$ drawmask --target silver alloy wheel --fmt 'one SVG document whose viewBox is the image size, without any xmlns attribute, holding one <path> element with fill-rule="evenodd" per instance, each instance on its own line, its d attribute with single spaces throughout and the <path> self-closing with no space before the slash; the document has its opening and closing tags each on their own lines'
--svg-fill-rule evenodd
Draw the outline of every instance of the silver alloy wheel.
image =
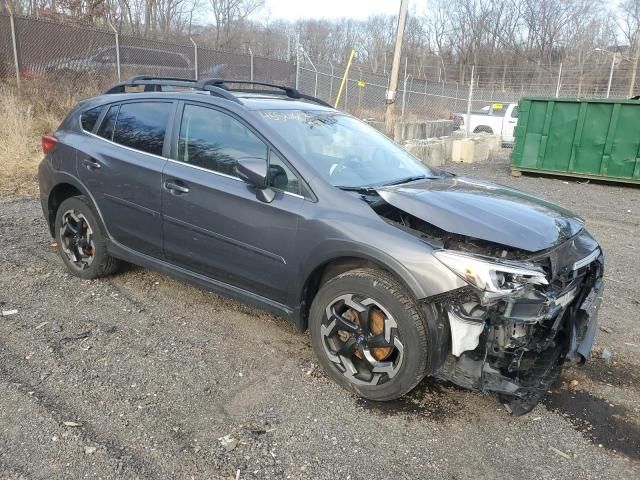
<svg viewBox="0 0 640 480">
<path fill-rule="evenodd" d="M 83 270 L 89 267 L 94 260 L 95 252 L 95 246 L 93 240 L 93 232 L 91 227 L 85 216 L 80 212 L 76 210 L 68 210 L 61 216 L 60 236 L 61 246 L 63 251 L 73 266 L 79 270 Z"/>
<path fill-rule="evenodd" d="M 375 386 L 392 379 L 400 369 L 403 359 L 404 347 L 398 333 L 397 322 L 386 308 L 372 298 L 347 293 L 336 298 L 326 307 L 321 327 L 321 340 L 326 354 L 335 367 L 339 371 L 352 383 L 359 385 Z"/>
</svg>

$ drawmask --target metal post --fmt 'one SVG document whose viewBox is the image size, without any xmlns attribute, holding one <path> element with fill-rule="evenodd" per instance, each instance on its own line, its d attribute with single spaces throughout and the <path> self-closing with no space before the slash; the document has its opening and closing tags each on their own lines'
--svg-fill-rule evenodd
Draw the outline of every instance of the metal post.
<svg viewBox="0 0 640 480">
<path fill-rule="evenodd" d="M 345 112 L 348 112 L 348 77 L 345 86 L 345 100 L 344 104 L 345 108 Z"/>
<path fill-rule="evenodd" d="M 404 119 L 405 105 L 406 98 L 407 84 L 407 67 L 408 57 L 405 57 L 404 79 L 403 88 L 402 102 L 401 109 L 401 123 Z"/>
<path fill-rule="evenodd" d="M 459 94 L 459 84 L 457 80 L 456 83 L 456 95 L 454 107 L 454 110 L 457 111 L 457 106 Z"/>
<path fill-rule="evenodd" d="M 563 64 L 561 61 L 559 68 L 558 76 L 557 80 L 557 84 L 555 96 L 557 98 L 559 97 L 561 86 L 561 79 L 563 68 Z"/>
<path fill-rule="evenodd" d="M 253 81 L 254 79 L 254 55 L 250 46 L 248 48 L 250 56 L 250 80 Z"/>
<path fill-rule="evenodd" d="M 472 65 L 471 77 L 469 85 L 469 91 L 467 107 L 466 135 L 468 137 L 470 133 L 470 119 L 472 106 L 473 90 L 474 81 L 475 65 Z"/>
<path fill-rule="evenodd" d="M 295 88 L 299 90 L 300 70 L 300 63 L 299 46 L 300 48 L 299 41 L 299 34 L 297 34 L 296 37 L 296 46 L 295 44 L 296 52 L 296 67 Z"/>
<path fill-rule="evenodd" d="M 115 35 L 116 58 L 116 65 L 118 81 L 122 80 L 121 79 L 121 72 L 120 55 L 119 38 L 119 34 L 117 30 L 109 20 L 108 24 L 113 31 Z"/>
<path fill-rule="evenodd" d="M 331 102 L 333 93 L 333 83 L 334 71 L 334 67 L 330 61 L 329 64 L 331 69 L 330 86 L 329 98 L 329 102 Z"/>
<path fill-rule="evenodd" d="M 628 97 L 630 98 L 634 96 L 634 92 L 639 61 L 640 61 L 640 32 L 636 33 L 637 39 L 635 49 L 636 49 L 634 57 L 634 63 L 633 63 L 631 76 L 628 93 Z"/>
<path fill-rule="evenodd" d="M 17 46 L 17 42 L 15 24 L 14 19 L 13 12 L 14 11 L 10 10 L 10 25 L 11 31 L 14 60 L 16 77 L 17 87 L 19 90 L 20 86 L 20 73 L 19 60 Z"/>
<path fill-rule="evenodd" d="M 198 48 L 196 42 L 192 39 L 194 38 L 190 37 L 190 40 L 194 47 L 194 69 L 195 73 L 194 77 L 197 81 L 198 79 Z"/>
<path fill-rule="evenodd" d="M 361 88 L 359 84 L 358 86 L 358 114 L 360 114 L 361 107 L 361 103 L 362 87 Z M 359 71 L 359 80 L 362 81 L 362 71 L 361 67 L 358 67 Z"/>
<path fill-rule="evenodd" d="M 302 46 L 300 46 L 300 50 L 301 49 L 303 54 L 307 59 L 310 64 L 314 70 L 315 74 L 315 75 L 314 96 L 317 97 L 318 76 L 318 71 L 314 64 Z"/>
<path fill-rule="evenodd" d="M 608 84 L 606 98 L 609 98 L 611 89 L 614 70 L 615 65 L 615 61 L 617 57 L 617 53 L 614 53 L 612 56 L 609 79 Z"/>
<path fill-rule="evenodd" d="M 427 86 L 428 84 L 426 74 L 426 70 L 425 72 L 425 82 L 424 97 L 423 106 L 426 106 L 427 92 Z"/>
</svg>

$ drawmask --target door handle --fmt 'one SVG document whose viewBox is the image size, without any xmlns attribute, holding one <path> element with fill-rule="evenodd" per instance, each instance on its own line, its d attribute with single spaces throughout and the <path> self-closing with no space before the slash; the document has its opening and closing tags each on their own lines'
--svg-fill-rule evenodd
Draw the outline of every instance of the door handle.
<svg viewBox="0 0 640 480">
<path fill-rule="evenodd" d="M 92 158 L 83 158 L 83 162 L 84 166 L 90 170 L 97 169 L 101 168 L 101 164 L 96 160 Z"/>
<path fill-rule="evenodd" d="M 183 185 L 181 185 L 176 182 L 167 181 L 166 183 L 165 181 L 165 188 L 175 194 L 185 194 L 189 192 L 189 188 Z"/>
</svg>

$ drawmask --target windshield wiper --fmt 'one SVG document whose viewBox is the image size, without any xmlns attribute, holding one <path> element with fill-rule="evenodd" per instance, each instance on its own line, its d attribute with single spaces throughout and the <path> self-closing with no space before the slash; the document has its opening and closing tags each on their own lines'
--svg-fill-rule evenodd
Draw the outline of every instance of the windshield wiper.
<svg viewBox="0 0 640 480">
<path fill-rule="evenodd" d="M 336 188 L 347 191 L 368 192 L 375 192 L 378 187 L 368 186 L 336 186 Z"/>
<path fill-rule="evenodd" d="M 438 177 L 422 175 L 416 175 L 418 176 L 413 176 L 407 177 L 384 185 L 387 186 L 398 185 L 407 183 L 420 180 L 433 179 L 437 178 Z"/>
</svg>

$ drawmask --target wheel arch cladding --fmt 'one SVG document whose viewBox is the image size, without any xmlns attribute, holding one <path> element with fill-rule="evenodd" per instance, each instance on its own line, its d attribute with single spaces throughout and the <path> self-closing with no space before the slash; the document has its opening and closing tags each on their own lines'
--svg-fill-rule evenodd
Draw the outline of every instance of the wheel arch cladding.
<svg viewBox="0 0 640 480">
<path fill-rule="evenodd" d="M 83 195 L 83 192 L 76 186 L 68 182 L 64 182 L 56 185 L 51 191 L 48 196 L 48 224 L 51 235 L 54 236 L 54 224 L 58 208 L 65 200 L 71 197 Z"/>
<path fill-rule="evenodd" d="M 311 305 L 317 293 L 323 284 L 330 279 L 345 272 L 359 268 L 366 267 L 383 271 L 395 278 L 406 290 L 409 295 L 413 297 L 416 301 L 422 296 L 421 290 L 414 288 L 407 282 L 406 273 L 402 275 L 395 269 L 377 259 L 364 255 L 346 255 L 328 259 L 313 268 L 310 273 L 305 276 L 305 280 L 301 289 L 298 295 L 298 300 L 301 307 L 299 323 L 300 330 L 306 330 L 308 326 L 308 318 Z"/>
</svg>

